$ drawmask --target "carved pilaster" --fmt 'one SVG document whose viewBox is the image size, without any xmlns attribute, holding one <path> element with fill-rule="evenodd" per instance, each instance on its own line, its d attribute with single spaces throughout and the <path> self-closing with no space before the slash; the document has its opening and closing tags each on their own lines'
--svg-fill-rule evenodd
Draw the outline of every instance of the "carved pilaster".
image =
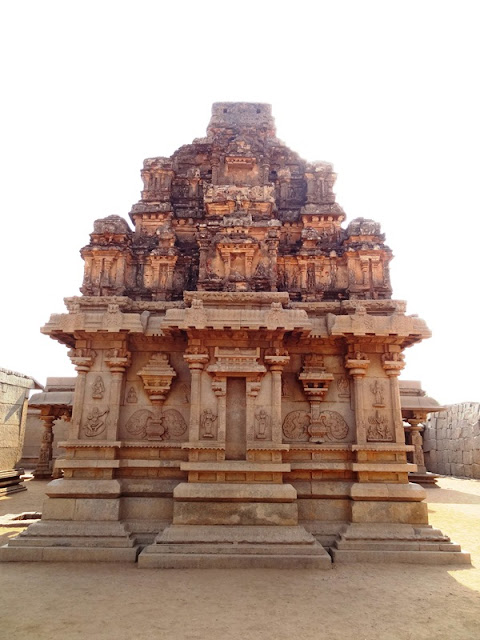
<svg viewBox="0 0 480 640">
<path fill-rule="evenodd" d="M 395 438 L 395 442 L 400 443 L 405 443 L 405 435 L 402 418 L 398 377 L 404 367 L 403 355 L 399 353 L 385 353 L 382 357 L 382 365 L 389 379 L 391 404 L 392 419 L 394 427 Z"/>
<path fill-rule="evenodd" d="M 283 352 L 266 354 L 264 360 L 269 367 L 272 377 L 271 405 L 272 427 L 272 442 L 279 444 L 283 443 L 282 442 L 282 372 L 284 368 L 290 360 L 290 356 Z"/>
<path fill-rule="evenodd" d="M 77 378 L 75 386 L 75 390 L 72 409 L 72 419 L 69 430 L 69 439 L 73 440 L 80 437 L 80 428 L 85 397 L 86 387 L 86 377 L 95 360 L 96 354 L 94 350 L 87 348 L 74 348 L 69 351 L 68 354 L 77 372 Z"/>
<path fill-rule="evenodd" d="M 187 350 L 184 358 L 189 367 L 191 375 L 190 419 L 189 432 L 189 440 L 197 443 L 200 439 L 201 396 L 201 375 L 205 365 L 209 360 L 208 354 L 200 349 L 195 348 Z M 220 432 L 220 424 L 219 429 Z"/>
<path fill-rule="evenodd" d="M 364 381 L 370 361 L 363 353 L 357 352 L 350 357 L 348 355 L 345 361 L 345 367 L 349 372 L 353 379 L 355 411 L 356 433 L 356 443 L 363 444 L 367 442 L 367 421 L 365 413 L 365 394 Z"/>
<path fill-rule="evenodd" d="M 106 352 L 105 361 L 111 372 L 111 379 L 109 399 L 109 415 L 106 434 L 107 440 L 116 440 L 118 433 L 118 424 L 120 409 L 122 386 L 124 373 L 130 364 L 131 360 L 131 355 L 127 350 L 112 349 Z"/>
</svg>

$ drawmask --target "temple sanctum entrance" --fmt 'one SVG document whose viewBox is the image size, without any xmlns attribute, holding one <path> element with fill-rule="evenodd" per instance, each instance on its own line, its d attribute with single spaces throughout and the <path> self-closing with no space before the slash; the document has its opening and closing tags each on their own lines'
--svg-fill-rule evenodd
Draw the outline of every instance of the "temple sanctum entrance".
<svg viewBox="0 0 480 640">
<path fill-rule="evenodd" d="M 247 436 L 246 419 L 247 414 L 246 410 L 247 406 L 246 401 L 246 378 L 228 377 L 227 382 L 226 407 L 226 429 L 225 458 L 228 460 L 246 460 L 247 443 L 246 440 Z"/>
</svg>

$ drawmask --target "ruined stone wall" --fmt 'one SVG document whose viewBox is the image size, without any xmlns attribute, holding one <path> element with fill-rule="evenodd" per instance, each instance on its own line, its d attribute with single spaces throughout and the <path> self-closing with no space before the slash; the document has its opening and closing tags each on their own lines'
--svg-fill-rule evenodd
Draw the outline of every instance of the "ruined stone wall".
<svg viewBox="0 0 480 640">
<path fill-rule="evenodd" d="M 424 433 L 424 447 L 426 467 L 428 471 L 441 474 L 467 477 L 480 479 L 480 403 L 461 403 L 449 407 L 445 410 L 431 415 L 426 425 Z"/>
<path fill-rule="evenodd" d="M 29 389 L 35 386 L 34 380 L 28 376 L 0 368 L 0 470 L 12 469 L 18 462 L 20 458 L 24 439 Z"/>
</svg>

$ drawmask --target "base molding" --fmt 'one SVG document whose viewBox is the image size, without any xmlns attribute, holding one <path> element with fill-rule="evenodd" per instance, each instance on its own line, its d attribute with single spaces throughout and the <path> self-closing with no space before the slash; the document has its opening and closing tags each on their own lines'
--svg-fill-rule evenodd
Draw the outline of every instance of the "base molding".
<svg viewBox="0 0 480 640">
<path fill-rule="evenodd" d="M 334 562 L 372 562 L 376 563 L 389 562 L 428 564 L 471 564 L 470 554 L 461 551 L 460 545 L 455 544 L 439 530 L 427 525 L 419 525 L 376 523 L 365 523 L 357 524 L 353 523 L 347 526 L 332 546 L 331 551 Z"/>
<path fill-rule="evenodd" d="M 154 544 L 147 547 L 139 554 L 138 563 L 140 568 L 162 568 L 167 569 L 190 568 L 286 568 L 331 569 L 331 558 L 321 544 L 301 526 L 221 526 L 170 525 L 158 536 Z"/>
</svg>

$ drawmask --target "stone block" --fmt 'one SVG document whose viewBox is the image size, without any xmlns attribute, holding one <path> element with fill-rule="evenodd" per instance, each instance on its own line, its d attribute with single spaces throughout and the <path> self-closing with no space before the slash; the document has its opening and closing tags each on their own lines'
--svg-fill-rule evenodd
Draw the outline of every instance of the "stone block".
<svg viewBox="0 0 480 640">
<path fill-rule="evenodd" d="M 174 489 L 174 499 L 180 501 L 218 501 L 241 502 L 294 502 L 297 497 L 297 492 L 291 484 L 218 483 L 181 483 Z"/>
<path fill-rule="evenodd" d="M 463 460 L 463 464 L 470 465 L 473 463 L 473 452 L 470 450 L 465 450 L 464 449 L 462 458 Z"/>
<path fill-rule="evenodd" d="M 451 474 L 455 476 L 462 477 L 466 476 L 465 475 L 465 471 L 464 466 L 463 464 L 456 463 L 452 463 L 451 468 Z"/>
<path fill-rule="evenodd" d="M 351 497 L 353 500 L 368 501 L 376 500 L 385 501 L 398 501 L 403 502 L 407 501 L 420 502 L 426 498 L 426 490 L 418 484 L 412 483 L 403 484 L 385 483 L 354 483 L 351 488 Z"/>
<path fill-rule="evenodd" d="M 428 524 L 428 511 L 426 502 L 385 502 L 377 501 L 373 502 L 357 501 L 352 502 L 352 522 L 357 523 L 365 522 L 388 523 L 421 524 Z"/>
<path fill-rule="evenodd" d="M 480 479 L 480 464 L 473 464 L 472 467 L 472 474 L 473 478 L 478 479 Z"/>
<path fill-rule="evenodd" d="M 376 551 L 364 550 L 345 550 L 333 549 L 332 552 L 334 563 L 398 563 L 417 564 L 440 565 L 470 565 L 471 561 L 470 554 L 464 552 L 428 551 L 392 551 L 380 550 Z"/>
<path fill-rule="evenodd" d="M 50 497 L 87 498 L 114 498 L 121 496 L 121 486 L 119 480 L 92 480 L 70 479 L 61 478 L 51 481 L 46 488 L 46 495 Z"/>
<path fill-rule="evenodd" d="M 13 547 L 5 546 L 0 548 L 0 561 L 5 562 L 106 562 L 135 562 L 140 548 L 89 548 L 75 547 L 71 548 L 53 547 L 46 548 L 42 547 Z"/>
<path fill-rule="evenodd" d="M 351 516 L 351 500 L 347 499 L 324 499 L 320 500 L 312 499 L 298 499 L 298 516 L 300 521 L 313 521 L 322 522 L 335 521 L 333 522 L 349 521 Z"/>
<path fill-rule="evenodd" d="M 474 477 L 473 476 L 472 473 L 472 469 L 473 465 L 464 464 L 464 471 L 465 477 L 470 478 Z"/>
<path fill-rule="evenodd" d="M 143 497 L 125 497 L 121 499 L 120 516 L 122 520 L 166 520 L 171 521 L 173 514 L 173 498 Z"/>
<path fill-rule="evenodd" d="M 73 520 L 76 506 L 76 500 L 73 498 L 46 498 L 42 508 L 42 519 L 47 520 Z"/>
<path fill-rule="evenodd" d="M 251 503 L 219 502 L 215 503 L 197 502 L 174 502 L 173 523 L 177 525 L 292 525 L 298 524 L 298 507 L 296 503 Z"/>
<path fill-rule="evenodd" d="M 102 499 L 82 498 L 76 500 L 74 519 L 81 521 L 85 520 L 90 521 L 115 521 L 120 519 L 120 499 Z"/>
</svg>

